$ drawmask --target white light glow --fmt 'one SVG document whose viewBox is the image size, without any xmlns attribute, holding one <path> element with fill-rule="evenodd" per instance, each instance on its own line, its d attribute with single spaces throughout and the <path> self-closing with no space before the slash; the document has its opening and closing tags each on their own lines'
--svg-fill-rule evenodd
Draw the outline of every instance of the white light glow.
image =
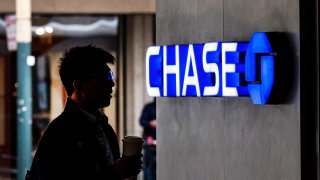
<svg viewBox="0 0 320 180">
<path fill-rule="evenodd" d="M 28 56 L 27 59 L 27 65 L 30 66 L 34 66 L 35 64 L 35 57 L 33 56 Z"/>
<path fill-rule="evenodd" d="M 99 35 L 110 35 L 112 36 L 117 35 L 117 28 L 119 23 L 119 19 L 115 17 L 116 18 L 110 19 L 100 19 L 92 23 L 88 24 L 67 24 L 69 23 L 64 24 L 59 22 L 53 21 L 51 21 L 46 24 L 39 26 L 34 26 L 30 27 L 35 34 L 36 35 L 43 35 L 46 33 L 50 33 L 50 30 L 52 35 L 64 36 L 73 37 L 79 37 L 84 36 L 86 37 L 94 35 L 94 36 Z M 5 34 L 5 29 L 6 25 L 4 20 L 0 18 L 0 35 Z M 24 30 L 24 32 L 30 32 L 25 30 Z M 24 28 L 19 28 L 22 29 L 26 29 Z"/>
<path fill-rule="evenodd" d="M 45 29 L 41 27 L 40 27 L 36 29 L 35 33 L 38 35 L 43 35 L 45 33 Z"/>
<path fill-rule="evenodd" d="M 47 26 L 46 28 L 45 26 L 45 31 L 50 34 L 53 33 L 53 28 L 49 26 Z"/>
</svg>

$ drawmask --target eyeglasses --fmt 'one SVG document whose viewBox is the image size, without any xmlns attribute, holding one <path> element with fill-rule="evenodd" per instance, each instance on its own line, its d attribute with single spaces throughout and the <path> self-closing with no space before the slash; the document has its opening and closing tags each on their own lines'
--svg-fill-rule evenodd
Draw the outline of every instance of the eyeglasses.
<svg viewBox="0 0 320 180">
<path fill-rule="evenodd" d="M 107 76 L 107 80 L 110 81 L 114 81 L 114 75 L 112 71 L 109 71 L 108 75 Z"/>
<path fill-rule="evenodd" d="M 107 74 L 103 73 L 102 73 L 88 77 L 91 78 L 99 78 L 109 81 L 114 81 L 114 75 L 112 71 L 109 71 Z"/>
</svg>

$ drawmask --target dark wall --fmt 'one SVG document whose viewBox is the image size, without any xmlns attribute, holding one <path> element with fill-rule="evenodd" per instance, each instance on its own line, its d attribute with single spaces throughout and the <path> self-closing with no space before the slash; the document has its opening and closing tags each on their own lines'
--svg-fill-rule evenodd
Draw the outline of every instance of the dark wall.
<svg viewBox="0 0 320 180">
<path fill-rule="evenodd" d="M 157 178 L 161 180 L 174 179 L 207 180 L 301 180 L 301 134 L 300 130 L 301 116 L 300 87 L 300 31 L 299 0 L 203 0 L 199 1 L 189 0 L 158 0 L 156 16 L 156 41 L 157 45 L 215 42 L 220 41 L 224 42 L 231 41 L 248 41 L 253 33 L 259 31 L 280 33 L 284 40 L 284 45 L 289 45 L 285 49 L 285 55 L 280 65 L 283 71 L 277 78 L 283 82 L 278 82 L 282 90 L 281 95 L 283 96 L 278 104 L 261 106 L 253 104 L 249 97 L 203 97 L 157 98 L 157 111 L 158 127 L 157 138 L 158 142 L 157 161 Z"/>
<path fill-rule="evenodd" d="M 319 52 L 320 48 L 319 45 L 320 41 L 319 36 L 319 11 L 320 5 L 318 0 L 311 0 L 309 1 L 300 1 L 300 55 L 301 62 L 300 65 L 300 89 L 301 95 L 300 99 L 301 108 L 300 106 L 301 128 L 301 169 L 302 179 L 311 180 L 320 179 L 319 152 L 319 81 Z"/>
</svg>

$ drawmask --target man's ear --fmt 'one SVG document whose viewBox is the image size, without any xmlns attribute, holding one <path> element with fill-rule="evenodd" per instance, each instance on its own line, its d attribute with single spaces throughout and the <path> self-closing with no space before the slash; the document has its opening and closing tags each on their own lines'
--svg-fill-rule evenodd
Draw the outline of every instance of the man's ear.
<svg viewBox="0 0 320 180">
<path fill-rule="evenodd" d="M 75 90 L 80 91 L 83 87 L 83 85 L 81 81 L 79 80 L 74 80 L 73 82 L 73 86 Z"/>
</svg>

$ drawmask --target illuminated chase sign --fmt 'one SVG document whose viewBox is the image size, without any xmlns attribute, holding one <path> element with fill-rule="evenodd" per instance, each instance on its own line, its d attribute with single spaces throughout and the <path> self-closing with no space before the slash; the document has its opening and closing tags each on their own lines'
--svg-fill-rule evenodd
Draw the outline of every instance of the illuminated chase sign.
<svg viewBox="0 0 320 180">
<path fill-rule="evenodd" d="M 252 35 L 250 42 L 225 42 L 227 43 L 216 42 L 201 44 L 178 45 L 162 46 L 153 46 L 148 48 L 146 55 L 146 84 L 148 94 L 155 97 L 164 96 L 234 96 L 250 96 L 254 104 L 266 104 L 273 88 L 274 80 L 274 53 L 266 33 L 258 32 Z"/>
</svg>

